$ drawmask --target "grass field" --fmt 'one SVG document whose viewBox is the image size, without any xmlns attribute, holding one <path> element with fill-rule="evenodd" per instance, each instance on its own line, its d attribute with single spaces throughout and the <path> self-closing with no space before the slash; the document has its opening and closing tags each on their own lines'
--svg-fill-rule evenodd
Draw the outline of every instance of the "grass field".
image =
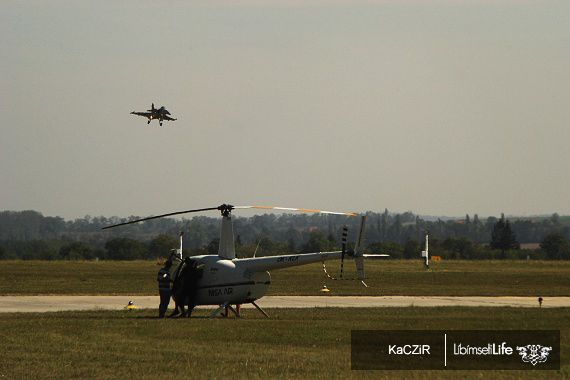
<svg viewBox="0 0 570 380">
<path fill-rule="evenodd" d="M 242 319 L 208 319 L 206 311 L 197 311 L 195 317 L 190 319 L 156 319 L 154 310 L 62 312 L 52 313 L 0 314 L 0 378 L 14 379 L 109 378 L 231 378 L 339 379 L 344 378 L 374 379 L 383 378 L 442 378 L 545 379 L 570 377 L 570 365 L 564 360 L 570 353 L 569 339 L 570 335 L 570 309 L 472 308 L 453 307 L 441 308 L 409 308 L 363 309 L 320 308 L 312 309 L 270 309 L 272 319 L 266 319 L 254 310 L 244 309 Z M 351 329 L 482 329 L 561 329 L 562 363 L 559 371 L 350 371 L 350 337 Z"/>
<path fill-rule="evenodd" d="M 271 272 L 272 280 L 267 295 L 318 295 L 321 287 L 325 284 L 332 290 L 332 295 L 365 295 L 468 296 L 570 296 L 570 261 L 452 261 L 432 262 L 428 271 L 424 269 L 421 261 L 389 260 L 383 261 L 371 260 L 366 262 L 367 289 L 358 281 L 333 281 L 325 277 L 320 263 L 290 268 Z M 157 294 L 156 273 L 160 267 L 159 263 L 150 261 L 111 262 L 106 261 L 0 261 L 0 295 L 60 294 L 141 295 L 153 295 Z M 355 277 L 354 262 L 348 261 L 345 265 L 345 277 Z M 339 262 L 327 262 L 327 271 L 338 276 Z"/>
<path fill-rule="evenodd" d="M 269 309 L 271 319 L 266 319 L 254 309 L 242 309 L 243 319 L 207 319 L 211 310 L 197 310 L 193 319 L 156 319 L 156 310 L 59 312 L 45 313 L 0 313 L 0 378 L 16 379 L 34 377 L 39 379 L 82 378 L 306 378 L 357 378 L 361 379 L 436 378 L 550 379 L 570 377 L 570 364 L 566 360 L 570 353 L 570 309 L 484 308 L 451 307 L 429 308 L 361 308 Z M 561 371 L 350 371 L 350 333 L 352 329 L 475 329 L 488 330 L 561 329 Z M 273 271 L 269 295 L 316 295 L 325 282 L 335 295 L 452 295 L 569 296 L 570 262 L 512 261 L 447 261 L 433 264 L 427 272 L 419 261 L 367 261 L 368 289 L 356 281 L 326 281 L 320 264 Z M 72 262 L 0 261 L 0 294 L 24 295 L 45 294 L 156 295 L 156 272 L 161 266 L 155 262 Z M 327 269 L 334 274 L 338 273 L 338 263 L 329 262 Z M 350 261 L 346 268 L 355 271 Z"/>
</svg>

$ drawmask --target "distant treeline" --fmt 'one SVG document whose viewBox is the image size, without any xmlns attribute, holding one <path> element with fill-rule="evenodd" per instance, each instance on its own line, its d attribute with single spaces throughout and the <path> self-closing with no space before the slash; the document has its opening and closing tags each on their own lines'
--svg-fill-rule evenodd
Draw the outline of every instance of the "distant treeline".
<svg viewBox="0 0 570 380">
<path fill-rule="evenodd" d="M 167 256 L 171 248 L 177 248 L 179 244 L 178 236 L 180 231 L 184 232 L 183 240 L 186 254 L 216 253 L 220 230 L 220 217 L 196 216 L 190 219 L 163 218 L 106 230 L 100 229 L 107 226 L 142 218 L 138 215 L 127 218 L 86 217 L 72 221 L 67 221 L 60 217 L 45 217 L 37 211 L 2 211 L 0 215 L 0 259 L 109 259 L 114 260 L 147 259 Z M 458 220 L 427 220 L 411 212 L 390 213 L 386 209 L 383 213 L 367 212 L 366 243 L 368 252 L 390 254 L 392 258 L 417 258 L 424 246 L 425 234 L 429 230 L 430 242 L 430 254 L 450 258 L 480 259 L 509 258 L 526 258 L 528 254 L 533 258 L 570 258 L 570 217 L 562 217 L 556 214 L 546 217 L 522 218 L 488 217 L 481 220 L 477 214 Z M 338 249 L 344 224 L 349 226 L 349 239 L 354 241 L 360 218 L 333 215 L 301 214 L 267 214 L 250 217 L 234 217 L 234 229 L 237 255 L 243 257 L 250 256 L 257 251 L 257 256 L 293 253 L 310 252 Z M 493 231 L 497 225 L 506 221 L 509 226 L 509 232 L 516 241 L 506 249 L 498 249 L 493 243 Z M 547 244 L 539 250 L 520 250 L 518 244 L 537 243 L 543 244 Z"/>
</svg>

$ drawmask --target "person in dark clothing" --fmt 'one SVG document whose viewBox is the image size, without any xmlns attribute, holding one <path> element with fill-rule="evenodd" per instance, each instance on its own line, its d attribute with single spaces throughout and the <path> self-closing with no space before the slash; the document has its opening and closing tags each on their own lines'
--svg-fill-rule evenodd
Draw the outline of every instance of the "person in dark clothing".
<svg viewBox="0 0 570 380">
<path fill-rule="evenodd" d="M 159 270 L 157 277 L 158 284 L 159 288 L 160 301 L 159 310 L 159 318 L 163 318 L 166 312 L 170 301 L 171 293 L 170 285 L 171 281 L 170 274 L 170 269 L 172 265 L 172 261 L 167 260 L 163 268 Z"/>
<path fill-rule="evenodd" d="M 176 305 L 176 309 L 173 315 L 177 315 L 179 309 L 181 312 L 181 317 L 190 317 L 193 310 L 196 304 L 196 297 L 197 283 L 199 276 L 199 271 L 196 261 L 187 257 L 184 261 L 184 267 L 180 272 L 176 279 L 172 292 Z M 185 311 L 185 305 L 188 304 L 188 312 Z"/>
</svg>

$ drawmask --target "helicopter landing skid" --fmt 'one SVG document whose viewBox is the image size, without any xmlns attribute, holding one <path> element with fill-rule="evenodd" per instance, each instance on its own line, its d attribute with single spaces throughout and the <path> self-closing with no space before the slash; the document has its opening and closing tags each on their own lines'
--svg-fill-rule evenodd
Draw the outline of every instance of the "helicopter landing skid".
<svg viewBox="0 0 570 380">
<path fill-rule="evenodd" d="M 213 314 L 210 315 L 210 318 L 214 318 L 218 313 L 224 309 L 225 309 L 225 307 L 229 305 L 229 302 L 224 302 L 224 303 L 220 305 L 218 309 L 215 310 Z"/>
<path fill-rule="evenodd" d="M 258 305 L 253 301 L 251 302 L 265 317 L 269 318 L 268 314 Z"/>
<path fill-rule="evenodd" d="M 229 302 L 224 302 L 224 303 L 220 305 L 218 309 L 217 309 L 211 314 L 209 318 L 213 318 L 217 315 L 223 310 L 227 307 L 238 317 L 240 317 L 240 316 L 235 309 L 231 306 Z M 269 318 L 269 315 L 257 304 L 253 301 L 250 303 L 253 304 L 256 308 L 258 310 L 266 317 Z"/>
</svg>

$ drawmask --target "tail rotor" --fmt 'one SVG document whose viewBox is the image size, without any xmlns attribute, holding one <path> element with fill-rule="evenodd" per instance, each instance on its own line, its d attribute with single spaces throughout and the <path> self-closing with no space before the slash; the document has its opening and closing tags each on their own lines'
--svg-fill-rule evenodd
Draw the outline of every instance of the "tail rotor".
<svg viewBox="0 0 570 380">
<path fill-rule="evenodd" d="M 364 286 L 368 287 L 364 281 L 365 277 L 364 264 L 364 250 L 363 243 L 364 245 L 364 240 L 365 220 L 366 222 L 365 216 L 362 216 L 358 235 L 354 251 L 354 255 L 358 277 Z"/>
<path fill-rule="evenodd" d="M 347 244 L 348 230 L 348 226 L 344 225 L 343 229 L 342 240 L 342 249 L 341 260 L 340 275 L 340 279 L 343 279 L 344 259 L 346 252 Z"/>
<path fill-rule="evenodd" d="M 365 216 L 362 216 L 356 243 L 354 250 L 347 250 L 348 225 L 343 227 L 341 261 L 340 274 L 339 278 L 332 277 L 327 271 L 323 260 L 323 269 L 327 277 L 334 280 L 360 280 L 364 286 L 369 287 L 364 281 L 365 277 L 364 266 L 364 258 L 370 255 L 364 255 L 364 238 L 365 220 Z M 346 255 L 355 259 L 357 274 L 357 278 L 344 278 L 344 259 Z"/>
</svg>

